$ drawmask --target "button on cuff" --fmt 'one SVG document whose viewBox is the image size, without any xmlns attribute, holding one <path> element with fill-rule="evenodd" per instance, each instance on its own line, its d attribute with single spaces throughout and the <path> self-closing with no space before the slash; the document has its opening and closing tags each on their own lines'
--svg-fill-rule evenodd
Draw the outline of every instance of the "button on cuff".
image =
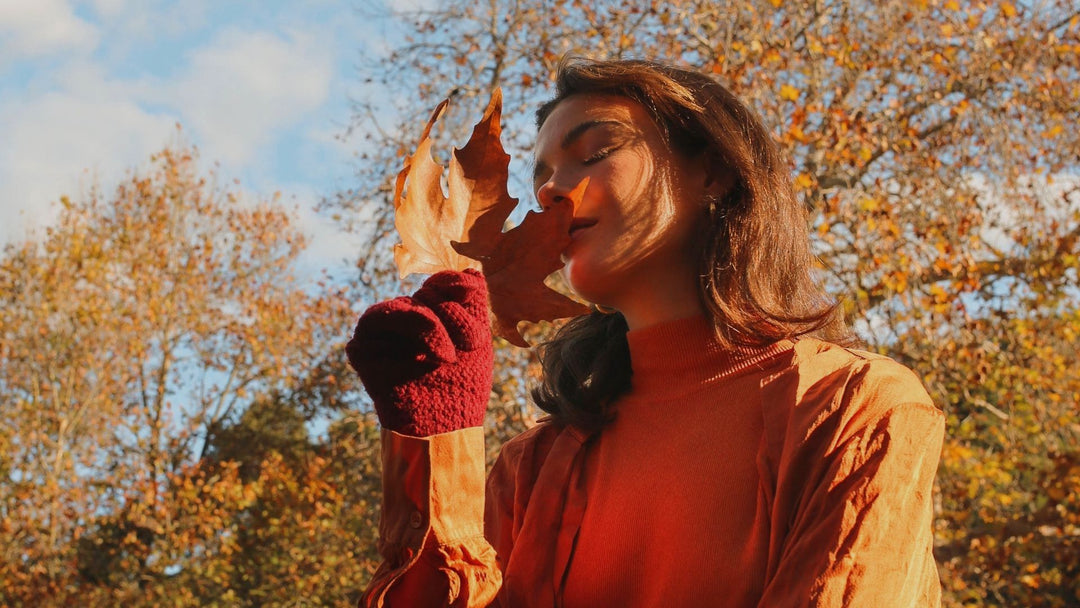
<svg viewBox="0 0 1080 608">
<path fill-rule="evenodd" d="M 423 514 L 419 511 L 415 511 L 410 515 L 409 524 L 412 528 L 417 529 L 421 528 L 424 522 Z"/>
</svg>

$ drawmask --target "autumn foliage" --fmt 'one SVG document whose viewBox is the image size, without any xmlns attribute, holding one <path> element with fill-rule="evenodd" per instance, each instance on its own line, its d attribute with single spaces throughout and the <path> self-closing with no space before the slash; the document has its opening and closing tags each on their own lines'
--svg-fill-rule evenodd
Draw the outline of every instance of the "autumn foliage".
<svg viewBox="0 0 1080 608">
<path fill-rule="evenodd" d="M 192 151 L 179 148 L 164 151 L 107 197 L 93 191 L 79 201 L 63 199 L 59 221 L 36 240 L 6 246 L 0 266 L 0 400 L 5 411 L 0 423 L 0 606 L 272 605 L 286 595 L 325 597 L 328 604 L 343 601 L 372 570 L 378 473 L 374 423 L 355 404 L 356 388 L 338 353 L 351 317 L 347 300 L 337 289 L 307 288 L 292 276 L 294 261 L 306 242 L 281 204 L 247 201 L 200 175 Z M 318 420 L 327 429 L 316 438 L 308 430 Z"/>
<path fill-rule="evenodd" d="M 949 418 L 937 489 L 936 552 L 947 606 L 1080 606 L 1080 166 L 1080 12 L 1074 2 L 790 0 L 630 2 L 451 1 L 391 17 L 410 32 L 389 54 L 359 66 L 378 94 L 358 102 L 353 132 L 363 134 L 356 190 L 329 196 L 325 211 L 373 243 L 357 255 L 357 274 L 342 285 L 295 274 L 305 239 L 284 207 L 219 187 L 189 149 L 167 149 L 114 191 L 63 200 L 59 222 L 32 241 L 6 245 L 0 265 L 0 606 L 347 605 L 374 569 L 379 493 L 377 426 L 341 351 L 359 305 L 406 291 L 393 272 L 397 231 L 395 177 L 417 146 L 430 110 L 449 95 L 452 101 L 430 130 L 432 172 L 452 163 L 442 151 L 467 139 L 496 87 L 504 94 L 500 134 L 508 152 L 509 190 L 530 201 L 522 177 L 534 134 L 532 112 L 549 94 L 550 77 L 560 56 L 647 57 L 698 68 L 727 84 L 761 114 L 791 159 L 793 180 L 809 213 L 822 274 L 867 346 L 915 368 Z M 489 457 L 535 417 L 526 395 L 537 369 L 530 353 L 500 341 L 487 424 Z M 523 337 L 535 343 L 548 326 L 522 324 Z"/>
</svg>

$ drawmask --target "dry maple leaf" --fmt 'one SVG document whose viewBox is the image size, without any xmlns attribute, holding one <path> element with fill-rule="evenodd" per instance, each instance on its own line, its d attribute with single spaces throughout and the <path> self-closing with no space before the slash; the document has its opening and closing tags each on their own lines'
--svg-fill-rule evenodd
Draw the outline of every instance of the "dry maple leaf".
<svg viewBox="0 0 1080 608">
<path fill-rule="evenodd" d="M 394 196 L 395 212 L 395 226 L 402 242 L 394 247 L 395 262 L 401 278 L 413 273 L 430 274 L 446 269 L 460 271 L 477 265 L 458 254 L 449 246 L 449 241 L 464 238 L 468 199 L 444 197 L 441 182 L 443 168 L 431 157 L 431 128 L 444 111 L 448 103 L 445 99 L 435 108 L 424 130 L 414 155 L 406 157 L 403 167 L 397 177 Z"/>
<path fill-rule="evenodd" d="M 496 89 L 480 122 L 475 126 L 471 138 L 464 147 L 453 151 L 449 164 L 447 179 L 447 196 L 443 195 L 441 180 L 444 169 L 432 159 L 430 131 L 447 106 L 447 99 L 437 106 L 426 126 L 416 152 L 405 160 L 404 166 L 397 179 L 395 195 L 395 225 L 403 242 L 395 247 L 395 258 L 401 278 L 412 273 L 430 274 L 444 269 L 459 270 L 478 267 L 475 261 L 462 257 L 450 245 L 451 241 L 487 241 L 497 238 L 506 219 L 517 205 L 517 199 L 510 197 L 507 191 L 509 157 L 500 144 L 501 91 Z"/>
<path fill-rule="evenodd" d="M 481 268 L 488 281 L 496 334 L 521 347 L 529 346 L 516 328 L 519 320 L 537 321 L 558 319 L 587 311 L 585 307 L 548 288 L 542 281 L 562 264 L 559 256 L 568 243 L 574 202 L 540 213 L 529 213 L 519 227 L 504 233 L 501 229 L 518 202 L 507 193 L 509 157 L 500 143 L 501 91 L 496 89 L 481 121 L 475 127 L 467 145 L 454 151 L 449 162 L 446 196 L 442 188 L 443 168 L 431 158 L 430 130 L 447 106 L 447 100 L 439 104 L 426 126 L 415 154 L 406 158 L 395 187 L 395 226 L 403 242 L 395 246 L 395 259 L 401 278 L 413 273 L 431 274 L 443 270 Z"/>
<path fill-rule="evenodd" d="M 587 185 L 587 179 L 570 193 L 567 200 L 553 205 L 541 213 L 529 212 L 520 225 L 502 234 L 490 248 L 484 243 L 453 243 L 455 250 L 464 255 L 480 261 L 487 281 L 495 320 L 494 333 L 518 346 L 525 347 L 529 345 L 517 328 L 520 321 L 536 322 L 573 316 L 587 312 L 587 307 L 547 287 L 544 281 L 551 273 L 562 267 L 561 254 L 570 242 L 569 232 L 574 212 Z"/>
</svg>

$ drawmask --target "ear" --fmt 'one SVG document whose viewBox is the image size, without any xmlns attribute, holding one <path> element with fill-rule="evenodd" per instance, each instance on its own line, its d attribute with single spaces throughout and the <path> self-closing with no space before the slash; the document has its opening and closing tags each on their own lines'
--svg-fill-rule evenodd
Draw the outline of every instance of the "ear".
<svg viewBox="0 0 1080 608">
<path fill-rule="evenodd" d="M 704 200 L 715 200 L 722 199 L 733 186 L 736 180 L 736 174 L 729 169 L 729 165 L 722 160 L 717 153 L 711 150 L 706 150 L 694 156 L 689 158 L 687 162 L 691 172 L 691 183 L 700 188 Z"/>
<path fill-rule="evenodd" d="M 711 150 L 707 150 L 700 155 L 702 164 L 705 194 L 711 198 L 718 199 L 723 198 L 734 185 L 736 181 L 737 175 L 730 165 L 722 160 L 717 153 Z"/>
</svg>

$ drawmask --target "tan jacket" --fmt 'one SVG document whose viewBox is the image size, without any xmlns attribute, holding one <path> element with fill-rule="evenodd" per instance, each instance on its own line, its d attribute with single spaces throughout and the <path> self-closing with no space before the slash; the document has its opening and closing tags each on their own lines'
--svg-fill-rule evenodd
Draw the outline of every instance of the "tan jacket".
<svg viewBox="0 0 1080 608">
<path fill-rule="evenodd" d="M 753 529 L 765 566 L 760 593 L 752 601 L 733 604 L 719 593 L 709 596 L 709 580 L 700 580 L 702 596 L 716 599 L 703 605 L 779 607 L 812 606 L 918 607 L 940 605 L 940 583 L 932 553 L 933 485 L 944 429 L 944 418 L 914 374 L 889 359 L 809 339 L 778 344 L 753 361 L 755 396 L 764 429 L 757 441 L 758 517 Z M 423 439 L 383 430 L 383 506 L 379 550 L 385 559 L 362 598 L 360 606 L 489 606 L 514 607 L 563 605 L 561 594 L 585 510 L 587 489 L 582 476 L 591 437 L 547 420 L 506 443 L 486 484 L 485 506 L 483 432 L 479 426 Z M 686 521 L 672 521 L 667 537 L 677 555 L 682 547 L 719 541 L 698 536 Z M 612 522 L 613 533 L 633 534 L 634 522 Z M 674 472 L 694 465 L 688 462 L 670 462 Z M 643 588 L 664 583 L 644 576 Z"/>
</svg>

